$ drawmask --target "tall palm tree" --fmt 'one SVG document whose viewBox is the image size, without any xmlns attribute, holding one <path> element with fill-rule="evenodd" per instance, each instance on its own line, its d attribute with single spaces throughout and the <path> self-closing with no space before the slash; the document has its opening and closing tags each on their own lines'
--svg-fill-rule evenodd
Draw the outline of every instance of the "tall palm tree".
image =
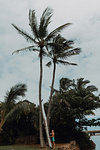
<svg viewBox="0 0 100 150">
<path fill-rule="evenodd" d="M 76 65 L 78 64 L 68 62 L 68 61 L 65 60 L 69 58 L 68 57 L 75 55 L 77 55 L 81 52 L 80 48 L 74 48 L 72 47 L 73 41 L 69 41 L 64 38 L 60 35 L 59 34 L 53 39 L 53 43 L 49 43 L 49 45 L 51 48 L 51 50 L 48 50 L 48 54 L 51 59 L 52 60 L 48 62 L 47 65 L 49 68 L 53 62 L 53 75 L 52 79 L 51 90 L 49 100 L 49 104 L 48 108 L 47 117 L 48 127 L 50 123 L 50 114 L 52 99 L 53 90 L 55 78 L 56 66 L 57 64 L 68 65 Z"/>
<path fill-rule="evenodd" d="M 16 26 L 17 25 L 12 24 L 13 26 L 18 32 L 20 34 L 28 41 L 32 43 L 32 45 L 28 47 L 26 47 L 22 49 L 20 49 L 14 52 L 15 54 L 15 52 L 19 52 L 24 50 L 37 51 L 39 53 L 40 63 L 40 71 L 39 88 L 39 106 L 40 104 L 39 111 L 39 118 L 40 134 L 40 144 L 42 148 L 44 144 L 43 143 L 42 123 L 42 109 L 41 98 L 42 100 L 41 96 L 42 80 L 43 69 L 42 64 L 42 59 L 44 54 L 45 56 L 46 52 L 46 47 L 49 41 L 56 36 L 58 32 L 62 31 L 65 27 L 69 26 L 72 23 L 67 23 L 53 30 L 52 32 L 48 33 L 48 25 L 51 23 L 52 11 L 53 13 L 52 9 L 47 7 L 44 11 L 40 19 L 40 23 L 38 26 L 36 17 L 35 12 L 35 10 L 29 10 L 29 24 L 33 35 L 32 36 L 27 33 Z"/>
<path fill-rule="evenodd" d="M 15 100 L 18 99 L 19 95 L 20 96 L 24 97 L 25 95 L 26 90 L 27 92 L 27 88 L 25 84 L 17 84 L 11 88 L 9 92 L 8 90 L 5 96 L 5 99 L 3 103 L 1 103 L 0 108 L 1 121 L 0 122 L 0 132 L 2 130 L 2 126 L 3 126 L 6 120 L 7 116 L 12 109 L 14 108 L 15 104 Z"/>
</svg>

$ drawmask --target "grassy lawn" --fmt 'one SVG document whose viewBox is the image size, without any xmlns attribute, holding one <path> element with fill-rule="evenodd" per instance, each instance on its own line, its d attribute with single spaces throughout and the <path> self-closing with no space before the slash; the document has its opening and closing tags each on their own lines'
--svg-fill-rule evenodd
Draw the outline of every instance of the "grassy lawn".
<svg viewBox="0 0 100 150">
<path fill-rule="evenodd" d="M 40 150 L 40 148 L 35 148 L 34 146 L 30 145 L 26 146 L 28 145 L 11 145 L 7 146 L 0 146 L 0 150 Z"/>
<path fill-rule="evenodd" d="M 49 148 L 45 148 L 43 149 L 39 148 L 39 145 L 33 146 L 35 145 L 10 145 L 8 146 L 0 146 L 0 150 L 52 150 Z M 56 148 L 53 150 L 57 150 L 57 146 Z"/>
<path fill-rule="evenodd" d="M 40 146 L 41 145 L 10 145 L 6 146 L 0 146 L 0 150 L 51 150 L 49 147 L 41 149 Z M 57 147 L 54 149 L 55 150 L 59 149 L 57 148 L 59 146 L 55 146 Z M 60 144 L 59 143 L 59 145 L 60 145 Z"/>
</svg>

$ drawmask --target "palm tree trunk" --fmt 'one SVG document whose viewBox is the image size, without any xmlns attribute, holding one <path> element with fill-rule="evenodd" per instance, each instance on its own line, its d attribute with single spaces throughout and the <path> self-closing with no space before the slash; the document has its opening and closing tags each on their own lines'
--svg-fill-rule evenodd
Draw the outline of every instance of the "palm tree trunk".
<svg viewBox="0 0 100 150">
<path fill-rule="evenodd" d="M 41 99 L 41 95 L 42 81 L 42 47 L 40 50 L 40 74 L 39 87 L 39 124 L 40 138 L 40 145 L 42 149 L 44 146 L 44 141 L 42 127 L 42 108 Z"/>
<path fill-rule="evenodd" d="M 47 121 L 46 113 L 45 112 L 43 102 L 42 104 L 42 113 L 45 127 L 46 134 L 48 143 L 50 148 L 52 148 L 51 140 L 50 139 L 48 126 Z"/>
<path fill-rule="evenodd" d="M 44 107 L 42 103 L 41 93 L 42 85 L 42 76 L 43 72 L 42 63 L 42 48 L 40 51 L 40 74 L 39 89 L 39 120 L 40 134 L 40 144 L 42 149 L 45 145 L 43 136 L 42 123 L 42 117 L 43 117 L 45 128 L 45 130 L 48 142 L 50 148 L 51 146 L 52 148 L 51 141 L 49 135 L 48 125 L 47 124 L 47 120 L 45 112 Z"/>
<path fill-rule="evenodd" d="M 1 117 L 0 126 L 0 133 L 2 130 L 2 128 L 5 122 L 5 111 L 4 109 L 1 113 Z"/>
<path fill-rule="evenodd" d="M 48 111 L 47 114 L 47 118 L 48 128 L 50 128 L 50 117 L 51 119 L 50 114 L 52 101 L 53 88 L 54 86 L 55 75 L 56 67 L 56 63 L 54 62 L 53 76 L 52 80 L 51 89 L 49 101 Z"/>
<path fill-rule="evenodd" d="M 2 130 L 2 128 L 5 122 L 5 119 L 2 119 L 0 123 L 0 133 Z"/>
</svg>

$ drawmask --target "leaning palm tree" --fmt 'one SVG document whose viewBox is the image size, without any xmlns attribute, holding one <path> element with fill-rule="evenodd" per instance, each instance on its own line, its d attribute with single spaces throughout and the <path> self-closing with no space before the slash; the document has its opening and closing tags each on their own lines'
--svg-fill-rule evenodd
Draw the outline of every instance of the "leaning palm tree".
<svg viewBox="0 0 100 150">
<path fill-rule="evenodd" d="M 7 91 L 6 94 L 4 102 L 1 103 L 0 108 L 0 113 L 1 117 L 0 120 L 1 118 L 0 125 L 0 132 L 2 130 L 2 126 L 3 126 L 6 120 L 7 116 L 11 110 L 15 107 L 15 102 L 17 98 L 18 100 L 19 95 L 20 96 L 24 97 L 25 95 L 25 93 L 27 90 L 26 84 L 17 84 L 11 88 L 10 91 Z"/>
<path fill-rule="evenodd" d="M 29 112 L 34 112 L 35 106 L 35 105 L 27 100 L 23 100 L 25 101 L 20 101 L 17 103 L 15 105 L 7 114 L 5 117 L 5 121 L 11 121 L 15 119 L 15 118 L 18 119 L 20 118 L 23 113 L 26 114 L 31 113 Z"/>
<path fill-rule="evenodd" d="M 44 11 L 40 19 L 40 23 L 38 26 L 36 17 L 35 12 L 35 10 L 30 10 L 29 13 L 29 25 L 31 29 L 32 33 L 32 35 L 30 35 L 16 26 L 17 25 L 12 24 L 13 26 L 18 32 L 20 34 L 28 41 L 32 43 L 32 45 L 28 47 L 26 47 L 22 49 L 20 49 L 16 51 L 13 51 L 15 52 L 13 53 L 22 51 L 26 50 L 35 51 L 39 53 L 40 63 L 40 71 L 39 88 L 39 118 L 40 134 L 40 144 L 42 148 L 44 144 L 43 143 L 42 123 L 42 106 L 41 101 L 42 97 L 41 96 L 42 80 L 43 69 L 42 64 L 42 59 L 45 54 L 46 56 L 46 47 L 48 43 L 49 42 L 50 42 L 52 38 L 54 38 L 57 34 L 57 33 L 61 31 L 66 27 L 67 27 L 72 23 L 67 23 L 63 25 L 62 25 L 54 30 L 52 32 L 48 33 L 48 25 L 51 23 L 52 11 L 53 13 L 52 9 L 47 7 Z"/>
<path fill-rule="evenodd" d="M 69 41 L 64 38 L 60 35 L 58 35 L 53 39 L 53 43 L 49 43 L 49 45 L 51 48 L 51 50 L 48 50 L 48 54 L 51 59 L 51 61 L 50 61 L 46 64 L 49 68 L 53 62 L 53 75 L 52 79 L 51 90 L 49 100 L 49 102 L 47 116 L 48 127 L 49 127 L 50 121 L 50 113 L 52 100 L 53 90 L 55 78 L 56 66 L 57 64 L 68 65 L 76 65 L 78 64 L 68 62 L 68 61 L 65 60 L 69 58 L 68 57 L 75 55 L 77 55 L 81 52 L 80 48 L 73 48 L 72 45 L 74 43 L 73 41 Z"/>
</svg>

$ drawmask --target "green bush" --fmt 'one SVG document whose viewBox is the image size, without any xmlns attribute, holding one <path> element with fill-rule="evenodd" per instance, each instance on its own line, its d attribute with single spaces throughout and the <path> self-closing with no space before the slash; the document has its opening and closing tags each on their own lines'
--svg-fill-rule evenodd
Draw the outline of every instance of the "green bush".
<svg viewBox="0 0 100 150">
<path fill-rule="evenodd" d="M 95 144 L 86 133 L 82 132 L 76 132 L 74 135 L 75 139 L 79 146 L 81 150 L 95 150 L 96 145 Z"/>
</svg>

